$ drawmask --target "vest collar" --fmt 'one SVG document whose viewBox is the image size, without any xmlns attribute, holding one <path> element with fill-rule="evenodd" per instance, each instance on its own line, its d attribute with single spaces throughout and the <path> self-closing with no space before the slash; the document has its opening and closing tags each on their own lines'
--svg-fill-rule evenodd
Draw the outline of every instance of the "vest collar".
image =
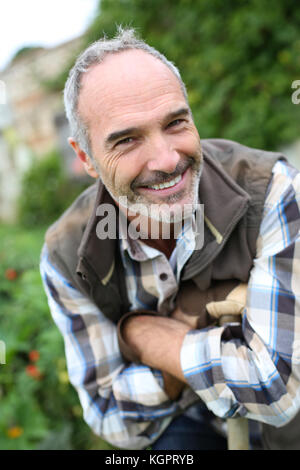
<svg viewBox="0 0 300 470">
<path fill-rule="evenodd" d="M 204 216 L 204 240 L 203 247 L 194 251 L 185 266 L 182 274 L 181 279 L 185 280 L 193 278 L 205 269 L 217 256 L 223 248 L 230 235 L 238 223 L 247 212 L 251 199 L 248 193 L 244 190 L 225 172 L 220 164 L 207 151 L 204 152 L 204 162 L 203 169 L 199 186 L 199 202 L 203 204 Z"/>
<path fill-rule="evenodd" d="M 204 153 L 204 162 L 203 169 L 199 186 L 199 202 L 204 205 L 204 215 L 206 225 L 216 240 L 217 244 L 221 244 L 226 240 L 236 224 L 245 213 L 248 207 L 250 200 L 249 194 L 243 189 L 225 172 L 220 164 L 206 151 Z"/>
<path fill-rule="evenodd" d="M 194 252 L 191 258 L 190 271 L 185 272 L 184 277 L 190 277 L 195 270 L 197 265 L 199 271 L 199 264 L 204 268 L 219 252 L 238 222 L 246 212 L 251 198 L 222 168 L 203 145 L 204 162 L 199 187 L 199 202 L 204 205 L 205 223 L 205 246 L 207 238 L 212 238 L 214 243 L 210 243 L 210 251 L 205 249 Z M 108 283 L 114 271 L 115 257 L 118 247 L 118 239 L 98 239 L 96 231 L 97 224 L 108 214 L 101 216 L 97 215 L 97 209 L 102 203 L 113 204 L 116 208 L 116 213 L 118 217 L 118 210 L 102 182 L 99 178 L 96 200 L 92 213 L 84 232 L 78 251 L 79 261 L 77 268 L 78 274 L 87 273 L 92 269 L 103 285 Z"/>
<path fill-rule="evenodd" d="M 98 215 L 98 207 L 103 204 L 108 204 L 116 209 L 116 214 L 118 214 L 118 209 L 113 200 L 100 179 L 97 181 L 97 193 L 94 208 L 84 231 L 77 254 L 78 254 L 79 260 L 76 271 L 78 273 L 87 275 L 92 267 L 94 273 L 100 280 L 103 285 L 106 285 L 109 281 L 113 273 L 115 264 L 115 254 L 117 246 L 117 239 L 105 238 L 107 239 L 99 239 L 96 232 L 98 223 L 108 215 L 105 213 L 101 216 Z"/>
</svg>

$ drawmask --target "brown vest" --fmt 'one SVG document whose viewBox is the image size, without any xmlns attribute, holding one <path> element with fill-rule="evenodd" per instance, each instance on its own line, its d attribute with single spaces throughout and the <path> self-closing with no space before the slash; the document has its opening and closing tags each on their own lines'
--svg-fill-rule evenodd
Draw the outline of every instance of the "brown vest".
<svg viewBox="0 0 300 470">
<path fill-rule="evenodd" d="M 281 154 L 252 149 L 231 141 L 213 139 L 202 141 L 204 163 L 199 188 L 199 200 L 204 206 L 205 219 L 204 232 L 204 247 L 200 250 L 194 251 L 184 268 L 181 277 L 181 289 L 195 284 L 203 294 L 203 306 L 209 301 L 222 299 L 232 287 L 232 282 L 247 282 L 256 252 L 256 242 L 261 221 L 265 197 L 273 166 L 278 159 L 285 159 Z M 70 282 L 93 301 L 110 320 L 117 322 L 130 308 L 126 290 L 123 268 L 117 239 L 108 239 L 101 240 L 97 237 L 96 228 L 101 218 L 96 213 L 98 206 L 103 203 L 114 203 L 102 183 L 100 180 L 83 192 L 68 209 L 47 231 L 46 239 L 50 260 Z"/>
</svg>

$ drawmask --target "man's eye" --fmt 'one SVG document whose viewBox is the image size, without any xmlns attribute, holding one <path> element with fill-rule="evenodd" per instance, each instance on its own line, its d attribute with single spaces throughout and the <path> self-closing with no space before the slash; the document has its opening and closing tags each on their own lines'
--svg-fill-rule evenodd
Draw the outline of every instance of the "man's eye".
<svg viewBox="0 0 300 470">
<path fill-rule="evenodd" d="M 122 139 L 119 141 L 118 141 L 116 145 L 128 144 L 129 143 L 133 142 L 134 139 L 131 137 L 127 137 L 123 139 Z"/>
<path fill-rule="evenodd" d="M 185 121 L 182 119 L 177 119 L 175 120 L 170 122 L 167 127 L 174 127 L 179 125 L 183 122 Z"/>
</svg>

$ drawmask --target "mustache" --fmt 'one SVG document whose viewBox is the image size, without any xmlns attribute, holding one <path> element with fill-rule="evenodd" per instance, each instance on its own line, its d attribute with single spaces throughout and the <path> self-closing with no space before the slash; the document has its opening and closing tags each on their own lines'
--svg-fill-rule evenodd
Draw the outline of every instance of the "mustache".
<svg viewBox="0 0 300 470">
<path fill-rule="evenodd" d="M 151 186 L 155 184 L 161 184 L 165 182 L 169 181 L 184 173 L 188 168 L 194 166 L 195 162 L 194 157 L 188 157 L 184 161 L 180 161 L 177 165 L 175 169 L 172 173 L 168 173 L 161 171 L 157 170 L 152 173 L 151 178 L 143 179 L 145 178 L 136 177 L 131 184 L 131 189 L 135 189 L 136 187 L 147 186 Z"/>
</svg>

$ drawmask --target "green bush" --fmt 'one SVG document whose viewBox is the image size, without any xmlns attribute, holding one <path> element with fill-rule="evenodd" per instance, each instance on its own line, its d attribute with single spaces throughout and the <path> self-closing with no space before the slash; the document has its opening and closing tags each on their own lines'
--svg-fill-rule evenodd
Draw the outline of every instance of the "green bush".
<svg viewBox="0 0 300 470">
<path fill-rule="evenodd" d="M 6 345 L 5 364 L 0 364 L 0 450 L 21 449 L 103 449 L 109 447 L 94 435 L 83 420 L 81 408 L 77 394 L 68 381 L 62 336 L 51 318 L 39 271 L 39 258 L 44 236 L 45 228 L 27 229 L 15 227 L 0 226 L 0 339 Z"/>
<path fill-rule="evenodd" d="M 71 179 L 66 176 L 62 164 L 62 157 L 57 151 L 53 151 L 36 161 L 26 173 L 23 178 L 21 195 L 19 203 L 19 219 L 20 224 L 26 227 L 32 227 L 38 225 L 48 225 L 57 219 L 76 197 L 87 185 Z"/>
</svg>

